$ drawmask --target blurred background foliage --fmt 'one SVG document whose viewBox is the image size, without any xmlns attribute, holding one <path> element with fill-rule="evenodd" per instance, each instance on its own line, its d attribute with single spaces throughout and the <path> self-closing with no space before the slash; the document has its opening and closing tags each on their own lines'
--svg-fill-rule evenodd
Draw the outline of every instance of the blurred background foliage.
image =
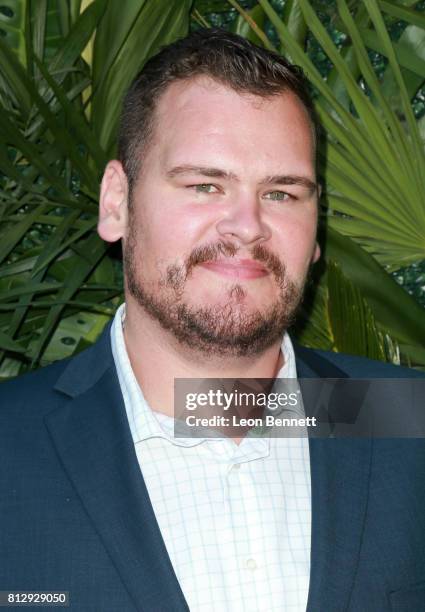
<svg viewBox="0 0 425 612">
<path fill-rule="evenodd" d="M 221 26 L 284 55 L 303 67 L 310 81 L 323 132 L 317 158 L 322 185 L 320 239 L 324 256 L 316 268 L 294 334 L 308 346 L 347 352 L 425 369 L 425 87 L 425 2 L 406 0 L 147 0 L 0 0 L 0 254 L 0 378 L 6 378 L 70 355 L 93 343 L 123 298 L 120 250 L 103 243 L 96 235 L 98 186 L 106 161 L 114 156 L 117 121 L 123 94 L 148 57 L 168 43 L 199 27 Z"/>
</svg>

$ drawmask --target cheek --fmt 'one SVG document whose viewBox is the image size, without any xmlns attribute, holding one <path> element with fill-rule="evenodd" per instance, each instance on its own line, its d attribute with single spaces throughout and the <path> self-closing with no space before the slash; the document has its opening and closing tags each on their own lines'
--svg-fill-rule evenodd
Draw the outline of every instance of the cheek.
<svg viewBox="0 0 425 612">
<path fill-rule="evenodd" d="M 302 220 L 287 224 L 281 231 L 279 235 L 278 242 L 281 259 L 287 267 L 288 271 L 298 273 L 304 273 L 310 264 L 315 251 L 316 237 L 316 225 L 315 220 L 310 219 L 306 220 Z"/>
<path fill-rule="evenodd" d="M 141 229 L 140 234 L 143 244 L 149 246 L 151 258 L 164 260 L 170 263 L 183 262 L 191 253 L 196 246 L 205 241 L 208 233 L 208 228 L 214 227 L 214 219 L 212 215 L 207 215 L 205 209 L 200 211 L 199 207 L 186 206 L 184 212 L 181 208 L 165 205 L 162 211 L 151 211 L 139 220 L 140 228 L 146 228 L 145 232 Z"/>
<path fill-rule="evenodd" d="M 137 246 L 137 251 L 140 269 L 150 275 L 164 275 L 169 267 L 173 265 L 183 265 L 185 259 L 190 253 L 190 239 L 187 232 L 184 231 L 185 228 L 178 227 L 171 219 L 166 220 L 162 219 L 151 218 L 149 222 L 144 221 L 142 227 L 148 230 L 141 229 L 138 233 Z"/>
</svg>

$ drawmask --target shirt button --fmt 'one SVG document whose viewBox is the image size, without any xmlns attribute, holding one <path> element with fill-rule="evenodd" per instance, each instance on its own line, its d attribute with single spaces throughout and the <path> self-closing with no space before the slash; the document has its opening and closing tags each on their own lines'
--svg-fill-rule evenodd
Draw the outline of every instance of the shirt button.
<svg viewBox="0 0 425 612">
<path fill-rule="evenodd" d="M 253 570 L 257 569 L 257 564 L 255 560 L 251 558 L 246 561 L 246 568 L 253 571 Z"/>
<path fill-rule="evenodd" d="M 233 470 L 239 470 L 241 468 L 241 464 L 239 463 L 235 464 L 232 467 Z"/>
</svg>

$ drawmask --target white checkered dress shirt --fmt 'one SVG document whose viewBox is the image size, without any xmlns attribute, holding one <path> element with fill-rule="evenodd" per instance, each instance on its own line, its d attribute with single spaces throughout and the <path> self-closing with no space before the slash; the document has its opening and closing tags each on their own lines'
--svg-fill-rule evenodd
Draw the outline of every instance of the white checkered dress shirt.
<svg viewBox="0 0 425 612">
<path fill-rule="evenodd" d="M 112 349 L 125 406 L 138 460 L 171 562 L 191 612 L 305 612 L 309 585 L 310 561 L 311 505 L 309 451 L 308 438 L 245 438 L 238 447 L 231 439 L 177 439 L 173 437 L 173 419 L 151 410 L 133 373 L 125 346 L 122 325 L 125 310 L 123 304 L 117 311 L 111 331 Z M 285 333 L 282 344 L 285 364 L 278 374 L 280 378 L 296 378 L 295 356 L 289 336 Z"/>
</svg>

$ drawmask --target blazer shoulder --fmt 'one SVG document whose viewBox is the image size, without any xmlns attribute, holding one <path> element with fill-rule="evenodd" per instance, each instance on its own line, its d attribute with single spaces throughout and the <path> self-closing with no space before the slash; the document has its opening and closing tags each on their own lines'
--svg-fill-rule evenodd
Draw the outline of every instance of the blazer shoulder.
<svg viewBox="0 0 425 612">
<path fill-rule="evenodd" d="M 20 408 L 28 407 L 31 414 L 47 413 L 53 403 L 57 403 L 59 395 L 56 391 L 63 391 L 65 395 L 72 396 L 74 391 L 78 393 L 90 387 L 113 360 L 110 345 L 110 323 L 95 343 L 74 356 L 55 362 L 34 372 L 30 372 L 0 384 L 0 416 L 4 415 L 9 408 L 16 415 Z"/>
<path fill-rule="evenodd" d="M 23 374 L 13 379 L 5 381 L 0 384 L 0 415 L 11 410 L 15 412 L 30 404 L 33 406 L 45 406 L 49 403 L 48 399 L 57 381 L 65 369 L 72 358 L 68 358 L 53 363 L 37 370 Z"/>
<path fill-rule="evenodd" d="M 317 349 L 312 349 L 297 344 L 298 353 L 302 356 L 306 357 L 309 355 L 319 357 L 326 360 L 343 371 L 352 378 L 425 378 L 425 372 L 411 368 L 401 366 L 363 357 L 342 353 Z"/>
</svg>

